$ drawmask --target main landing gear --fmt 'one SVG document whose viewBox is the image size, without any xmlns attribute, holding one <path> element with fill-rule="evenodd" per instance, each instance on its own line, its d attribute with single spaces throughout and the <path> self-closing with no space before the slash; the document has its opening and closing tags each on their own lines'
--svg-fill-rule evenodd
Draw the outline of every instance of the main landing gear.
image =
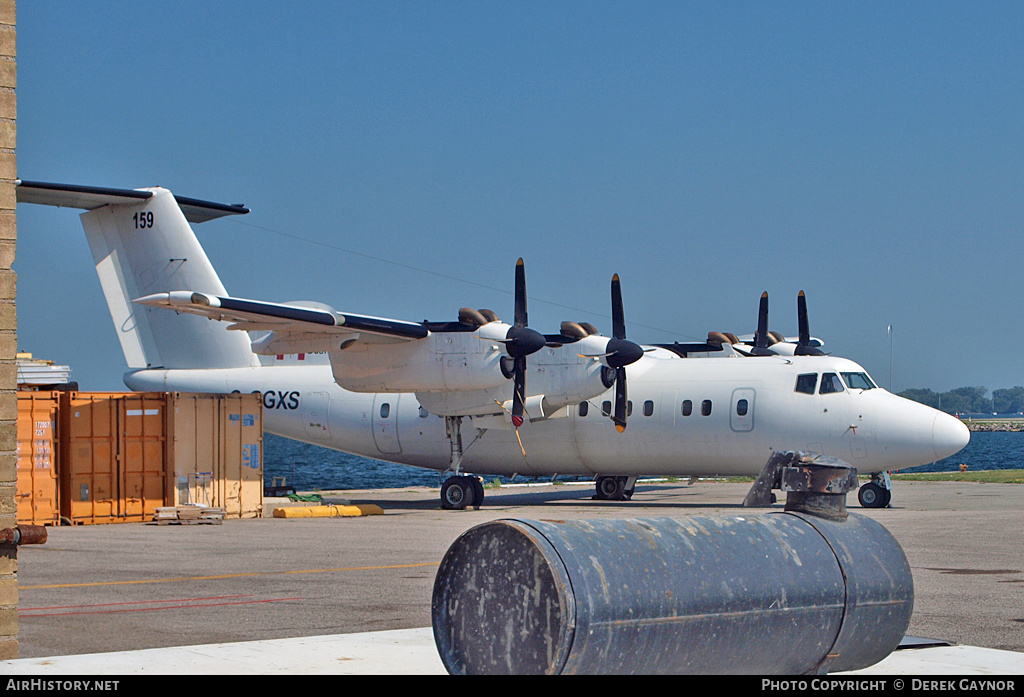
<svg viewBox="0 0 1024 697">
<path fill-rule="evenodd" d="M 465 475 L 457 475 L 449 478 L 444 482 L 441 488 L 441 498 L 442 508 L 448 510 L 460 510 L 470 507 L 477 509 L 481 507 L 484 497 L 484 491 L 482 483 L 478 477 Z"/>
<path fill-rule="evenodd" d="M 597 500 L 614 500 L 619 501 L 631 499 L 635 489 L 637 477 L 617 476 L 603 476 L 596 477 L 596 495 L 593 497 Z"/>
<path fill-rule="evenodd" d="M 858 500 L 862 507 L 869 508 L 884 508 L 889 506 L 891 499 L 891 481 L 888 472 L 873 474 L 871 481 L 861 486 L 858 492 Z"/>
<path fill-rule="evenodd" d="M 484 501 L 484 491 L 481 480 L 477 477 L 468 475 L 460 474 L 460 469 L 463 450 L 461 431 L 461 417 L 445 416 L 447 435 L 451 445 L 450 469 L 454 474 L 443 483 L 440 493 L 442 510 L 462 510 L 468 507 L 479 509 Z"/>
</svg>

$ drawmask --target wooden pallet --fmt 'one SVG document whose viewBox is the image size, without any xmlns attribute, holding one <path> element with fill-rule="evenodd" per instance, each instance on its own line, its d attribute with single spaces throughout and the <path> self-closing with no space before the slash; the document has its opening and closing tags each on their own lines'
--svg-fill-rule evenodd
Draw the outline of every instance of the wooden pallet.
<svg viewBox="0 0 1024 697">
<path fill-rule="evenodd" d="M 158 507 L 155 512 L 153 521 L 159 525 L 184 524 L 222 524 L 225 514 L 225 508 L 192 506 L 162 507 Z"/>
<path fill-rule="evenodd" d="M 206 518 L 204 519 L 177 519 L 171 520 L 169 519 L 153 521 L 158 525 L 180 525 L 203 524 L 222 524 L 223 520 L 214 518 Z"/>
</svg>

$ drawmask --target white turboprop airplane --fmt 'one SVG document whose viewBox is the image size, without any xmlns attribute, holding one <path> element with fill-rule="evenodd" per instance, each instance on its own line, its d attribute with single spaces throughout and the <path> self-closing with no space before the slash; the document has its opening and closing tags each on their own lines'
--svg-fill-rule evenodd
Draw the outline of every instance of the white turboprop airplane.
<svg viewBox="0 0 1024 697">
<path fill-rule="evenodd" d="M 272 303 L 229 297 L 189 224 L 249 209 L 174 196 L 164 188 L 125 190 L 18 181 L 17 201 L 79 208 L 100 280 L 128 366 L 124 384 L 135 391 L 262 392 L 265 430 L 270 433 L 363 456 L 453 473 L 440 488 L 443 508 L 480 507 L 484 492 L 477 475 L 593 476 L 599 499 L 629 499 L 639 476 L 758 475 L 777 451 L 807 451 L 841 459 L 873 479 L 858 492 L 863 507 L 888 506 L 892 492 L 887 472 L 947 458 L 968 444 L 969 431 L 957 418 L 881 390 L 858 363 L 821 353 L 821 342 L 809 336 L 803 292 L 798 299 L 799 336 L 787 339 L 767 330 L 767 294 L 762 296 L 757 332 L 748 340 L 712 331 L 706 343 L 641 346 L 626 339 L 618 277 L 612 279 L 613 337 L 601 336 L 591 325 L 563 322 L 559 334 L 545 336 L 527 327 L 524 263 L 516 264 L 514 322 L 502 323 L 492 311 L 462 309 L 457 322 L 411 322 L 340 312 L 319 302 Z"/>
</svg>

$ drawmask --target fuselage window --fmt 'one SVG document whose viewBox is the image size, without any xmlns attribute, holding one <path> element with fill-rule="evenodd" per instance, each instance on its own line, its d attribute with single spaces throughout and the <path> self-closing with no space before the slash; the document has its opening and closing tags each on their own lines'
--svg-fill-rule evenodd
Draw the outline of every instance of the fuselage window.
<svg viewBox="0 0 1024 697">
<path fill-rule="evenodd" d="M 817 380 L 817 373 L 812 374 L 806 374 L 798 375 L 795 391 L 801 393 L 814 394 Z"/>
<path fill-rule="evenodd" d="M 736 412 L 738 416 L 745 416 L 748 412 L 749 405 L 748 400 L 744 399 L 739 399 L 736 404 Z"/>
<path fill-rule="evenodd" d="M 427 418 L 429 415 L 429 413 L 424 407 L 420 406 L 419 409 L 419 417 L 422 418 Z"/>
<path fill-rule="evenodd" d="M 611 402 L 607 400 L 602 403 L 602 411 L 604 416 L 610 416 L 612 413 Z"/>
<path fill-rule="evenodd" d="M 578 412 L 580 417 L 587 417 L 589 403 L 585 401 L 579 404 Z"/>
<path fill-rule="evenodd" d="M 646 400 L 643 405 L 643 412 L 644 416 L 652 416 L 654 411 L 654 402 L 651 400 Z"/>
<path fill-rule="evenodd" d="M 628 399 L 627 404 L 627 417 L 632 415 L 633 405 L 632 401 Z"/>
<path fill-rule="evenodd" d="M 712 402 L 709 400 L 703 400 L 701 406 L 701 414 L 704 416 L 709 416 L 712 411 Z"/>
<path fill-rule="evenodd" d="M 380 411 L 380 418 L 388 418 L 390 411 L 390 404 L 386 402 L 381 404 Z"/>
<path fill-rule="evenodd" d="M 847 386 L 851 389 L 858 389 L 867 390 L 877 387 L 866 373 L 858 372 L 845 372 L 841 374 Z"/>
<path fill-rule="evenodd" d="M 691 400 L 684 400 L 682 403 L 682 416 L 690 416 L 692 413 L 692 409 L 693 405 Z"/>
<path fill-rule="evenodd" d="M 819 390 L 820 394 L 836 393 L 844 391 L 844 388 L 838 375 L 834 373 L 825 373 L 822 377 L 821 384 Z"/>
</svg>

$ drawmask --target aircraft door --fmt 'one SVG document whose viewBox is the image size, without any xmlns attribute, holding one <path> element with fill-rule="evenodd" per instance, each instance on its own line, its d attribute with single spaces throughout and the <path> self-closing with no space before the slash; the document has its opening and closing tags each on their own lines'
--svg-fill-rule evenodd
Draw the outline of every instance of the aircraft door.
<svg viewBox="0 0 1024 697">
<path fill-rule="evenodd" d="M 374 441 L 379 451 L 383 454 L 397 454 L 402 452 L 398 434 L 398 406 L 400 393 L 379 393 L 374 396 L 374 405 L 371 415 Z"/>
<path fill-rule="evenodd" d="M 736 388 L 732 394 L 730 417 L 730 426 L 734 432 L 748 432 L 753 430 L 754 422 L 755 389 L 751 388 Z"/>
<path fill-rule="evenodd" d="M 330 395 L 326 392 L 310 392 L 302 395 L 302 405 L 306 412 L 303 427 L 306 435 L 315 441 L 330 441 L 329 414 Z"/>
</svg>

